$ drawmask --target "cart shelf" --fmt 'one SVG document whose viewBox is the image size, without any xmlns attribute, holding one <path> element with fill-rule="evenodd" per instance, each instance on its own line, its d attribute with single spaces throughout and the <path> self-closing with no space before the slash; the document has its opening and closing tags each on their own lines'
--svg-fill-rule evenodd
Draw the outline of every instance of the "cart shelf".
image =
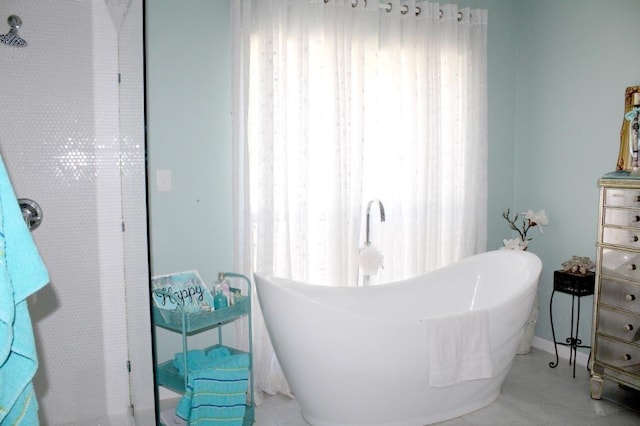
<svg viewBox="0 0 640 426">
<path fill-rule="evenodd" d="M 183 323 L 185 333 L 190 336 L 219 326 L 232 321 L 249 314 L 251 308 L 249 296 L 235 296 L 235 303 L 231 306 L 207 312 L 196 312 L 190 313 L 179 310 L 165 310 L 153 305 L 153 317 L 155 325 L 170 330 L 180 333 L 183 333 Z M 162 290 L 154 290 L 155 293 L 162 293 Z"/>
</svg>

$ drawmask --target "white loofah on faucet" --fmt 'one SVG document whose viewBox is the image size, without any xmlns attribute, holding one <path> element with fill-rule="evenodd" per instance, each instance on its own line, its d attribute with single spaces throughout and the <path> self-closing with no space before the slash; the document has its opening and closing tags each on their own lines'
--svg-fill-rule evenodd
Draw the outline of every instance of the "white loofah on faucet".
<svg viewBox="0 0 640 426">
<path fill-rule="evenodd" d="M 375 275 L 378 271 L 383 265 L 384 257 L 382 253 L 375 247 L 371 245 L 361 247 L 358 257 L 358 263 L 360 267 L 365 275 Z"/>
</svg>

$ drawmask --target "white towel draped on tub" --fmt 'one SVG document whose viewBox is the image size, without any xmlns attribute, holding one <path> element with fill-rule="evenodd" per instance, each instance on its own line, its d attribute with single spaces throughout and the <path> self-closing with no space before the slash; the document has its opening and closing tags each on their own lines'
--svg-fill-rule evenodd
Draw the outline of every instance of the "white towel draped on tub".
<svg viewBox="0 0 640 426">
<path fill-rule="evenodd" d="M 477 310 L 449 316 L 429 319 L 425 321 L 427 330 L 427 338 L 429 361 L 429 387 L 443 387 L 466 381 L 492 377 L 489 335 L 489 313 L 485 310 Z"/>
</svg>

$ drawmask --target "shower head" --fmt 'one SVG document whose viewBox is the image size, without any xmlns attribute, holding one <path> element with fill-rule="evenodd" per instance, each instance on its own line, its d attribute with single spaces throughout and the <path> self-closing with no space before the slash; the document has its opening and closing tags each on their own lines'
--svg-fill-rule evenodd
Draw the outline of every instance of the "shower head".
<svg viewBox="0 0 640 426">
<path fill-rule="evenodd" d="M 15 15 L 10 15 L 7 20 L 8 23 L 11 28 L 8 33 L 0 36 L 0 43 L 10 46 L 17 47 L 27 47 L 27 42 L 18 35 L 18 29 L 22 24 L 21 18 Z"/>
</svg>

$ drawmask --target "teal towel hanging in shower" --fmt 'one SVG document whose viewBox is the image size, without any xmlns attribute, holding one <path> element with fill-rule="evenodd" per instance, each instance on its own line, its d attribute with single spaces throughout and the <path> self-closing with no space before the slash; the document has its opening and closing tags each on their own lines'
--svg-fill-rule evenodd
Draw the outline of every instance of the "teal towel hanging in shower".
<svg viewBox="0 0 640 426">
<path fill-rule="evenodd" d="M 26 299 L 49 282 L 49 277 L 46 269 L 25 223 L 3 162 L 0 156 L 0 426 L 21 424 L 30 425 L 38 424 L 37 410 L 38 406 L 31 381 L 38 367 L 38 362 L 32 326 Z"/>
</svg>

